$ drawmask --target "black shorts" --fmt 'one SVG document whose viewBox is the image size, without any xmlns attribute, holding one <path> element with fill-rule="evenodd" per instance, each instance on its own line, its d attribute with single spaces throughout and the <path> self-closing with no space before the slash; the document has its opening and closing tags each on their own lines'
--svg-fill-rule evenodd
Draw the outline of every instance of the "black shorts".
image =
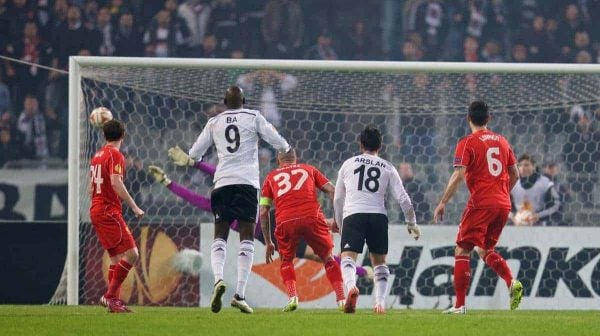
<svg viewBox="0 0 600 336">
<path fill-rule="evenodd" d="M 350 251 L 362 254 L 365 241 L 370 253 L 381 254 L 387 254 L 388 250 L 388 220 L 387 215 L 375 213 L 357 213 L 344 218 L 342 227 L 341 238 L 341 252 Z"/>
<path fill-rule="evenodd" d="M 256 221 L 258 210 L 258 190 L 250 185 L 240 184 L 238 185 L 229 185 L 215 189 L 211 192 L 211 205 L 214 217 L 216 222 L 224 221 L 229 222 L 235 220 L 254 223 Z"/>
</svg>

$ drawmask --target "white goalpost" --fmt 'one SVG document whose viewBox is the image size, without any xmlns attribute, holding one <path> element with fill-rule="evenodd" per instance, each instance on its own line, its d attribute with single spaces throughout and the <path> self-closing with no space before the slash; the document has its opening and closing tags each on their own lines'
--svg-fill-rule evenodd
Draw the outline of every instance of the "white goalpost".
<svg viewBox="0 0 600 336">
<path fill-rule="evenodd" d="M 203 196 L 209 196 L 212 179 L 198 172 L 174 167 L 166 156 L 166 148 L 177 145 L 187 150 L 209 117 L 219 112 L 223 93 L 227 86 L 237 84 L 244 87 L 249 106 L 260 110 L 299 151 L 300 160 L 317 165 L 332 180 L 342 161 L 357 150 L 356 138 L 364 124 L 375 124 L 383 130 L 385 145 L 383 155 L 395 165 L 409 165 L 414 182 L 409 193 L 415 194 L 420 223 L 428 224 L 436 201 L 449 174 L 455 143 L 466 131 L 464 120 L 466 106 L 474 99 L 484 99 L 491 106 L 493 117 L 491 128 L 505 135 L 514 146 L 516 154 L 531 153 L 540 163 L 555 162 L 563 169 L 559 176 L 573 191 L 572 198 L 561 205 L 561 217 L 544 225 L 594 226 L 600 218 L 600 190 L 595 163 L 578 146 L 579 118 L 600 119 L 600 65 L 560 64 L 389 62 L 278 60 L 190 59 L 96 57 L 72 56 L 69 63 L 68 250 L 61 286 L 66 286 L 66 293 L 55 294 L 54 302 L 66 301 L 67 305 L 92 304 L 98 300 L 105 285 L 105 257 L 96 240 L 87 214 L 89 205 L 85 191 L 90 157 L 102 142 L 98 130 L 89 125 L 87 117 L 94 107 L 108 107 L 117 119 L 125 121 L 127 132 L 124 151 L 128 159 L 128 181 L 135 185 L 132 194 L 146 208 L 147 218 L 141 223 L 130 223 L 141 250 L 140 269 L 132 274 L 124 286 L 129 300 L 139 304 L 196 306 L 205 304 L 206 297 L 203 274 L 182 274 L 168 265 L 177 252 L 185 249 L 204 250 L 204 238 L 212 229 L 210 215 L 194 208 L 151 180 L 144 171 L 149 164 L 161 165 L 171 178 Z M 415 293 L 423 306 L 451 294 L 447 288 L 414 274 L 430 268 L 423 257 L 407 264 L 399 263 L 390 295 L 398 297 L 399 304 Z M 260 290 L 277 290 L 276 280 L 267 266 L 259 265 L 254 268 Z M 495 282 L 483 279 L 480 291 L 493 294 L 482 299 L 481 306 L 496 307 Z M 463 190 L 449 210 L 449 224 L 455 224 L 464 204 L 467 190 Z M 261 151 L 261 178 L 274 166 L 271 151 L 265 146 Z M 305 301 L 313 302 L 315 307 L 325 307 L 327 295 L 315 290 Z M 543 292 L 538 279 L 541 275 L 532 272 L 531 285 Z M 542 234 L 571 234 L 563 228 L 557 231 L 549 227 Z M 409 242 L 404 240 L 402 257 L 410 256 Z M 398 207 L 390 213 L 390 221 L 398 221 Z M 450 245 L 455 237 L 450 234 L 445 241 Z M 268 306 L 269 302 L 257 300 L 258 306 Z M 552 258 L 551 252 L 543 252 L 543 258 Z M 310 267 L 308 260 L 296 267 Z M 480 276 L 487 276 L 481 264 Z M 365 293 L 370 293 L 365 279 Z"/>
</svg>

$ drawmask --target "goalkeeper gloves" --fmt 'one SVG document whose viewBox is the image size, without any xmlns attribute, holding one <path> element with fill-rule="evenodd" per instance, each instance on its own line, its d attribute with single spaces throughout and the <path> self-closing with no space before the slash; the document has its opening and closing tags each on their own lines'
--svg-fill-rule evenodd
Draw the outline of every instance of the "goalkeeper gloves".
<svg viewBox="0 0 600 336">
<path fill-rule="evenodd" d="M 406 223 L 408 232 L 415 240 L 418 240 L 421 235 L 421 232 L 419 226 L 415 223 Z"/>
<path fill-rule="evenodd" d="M 176 165 L 181 166 L 193 166 L 196 162 L 186 154 L 179 146 L 174 146 L 176 147 L 173 147 L 168 150 L 168 154 L 169 158 L 171 158 Z"/>
<path fill-rule="evenodd" d="M 150 165 L 149 168 L 149 173 L 156 181 L 157 182 L 167 186 L 171 183 L 171 180 L 167 177 L 165 173 L 160 167 L 152 165 Z"/>
</svg>

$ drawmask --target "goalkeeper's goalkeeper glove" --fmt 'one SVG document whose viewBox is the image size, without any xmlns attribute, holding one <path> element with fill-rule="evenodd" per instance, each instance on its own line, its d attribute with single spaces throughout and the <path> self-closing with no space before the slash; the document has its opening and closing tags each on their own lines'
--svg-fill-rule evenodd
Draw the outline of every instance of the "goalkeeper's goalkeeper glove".
<svg viewBox="0 0 600 336">
<path fill-rule="evenodd" d="M 421 235 L 421 232 L 419 226 L 415 223 L 406 223 L 408 232 L 415 240 L 418 240 Z"/>
<path fill-rule="evenodd" d="M 160 167 L 152 165 L 151 165 L 147 168 L 149 168 L 149 173 L 156 181 L 157 182 L 167 186 L 171 183 L 171 180 L 167 177 L 165 173 Z"/>
<path fill-rule="evenodd" d="M 168 151 L 168 155 L 173 161 L 176 165 L 181 166 L 193 166 L 196 162 L 186 154 L 179 146 L 171 147 Z"/>
</svg>

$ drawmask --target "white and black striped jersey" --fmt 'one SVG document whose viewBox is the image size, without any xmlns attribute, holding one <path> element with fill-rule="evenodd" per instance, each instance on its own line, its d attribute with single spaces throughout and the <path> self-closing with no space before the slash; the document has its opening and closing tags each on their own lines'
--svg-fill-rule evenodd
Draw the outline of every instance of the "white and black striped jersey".
<svg viewBox="0 0 600 336">
<path fill-rule="evenodd" d="M 233 110 L 227 110 L 208 120 L 203 130 L 189 151 L 189 155 L 192 159 L 200 160 L 213 143 L 217 150 L 218 162 L 214 178 L 215 188 L 236 184 L 248 184 L 260 189 L 259 175 L 258 144 L 259 137 L 277 149 L 289 150 L 289 144 L 265 118 L 261 115 L 259 111 L 241 108 Z"/>
<path fill-rule="evenodd" d="M 378 213 L 387 215 L 385 204 L 386 195 L 389 191 L 402 207 L 407 222 L 415 223 L 414 210 L 410 199 L 405 190 L 399 174 L 391 163 L 377 156 L 366 154 L 362 154 L 346 160 L 340 169 L 336 183 L 334 206 L 336 223 L 341 224 L 344 218 L 357 213 Z"/>
</svg>

